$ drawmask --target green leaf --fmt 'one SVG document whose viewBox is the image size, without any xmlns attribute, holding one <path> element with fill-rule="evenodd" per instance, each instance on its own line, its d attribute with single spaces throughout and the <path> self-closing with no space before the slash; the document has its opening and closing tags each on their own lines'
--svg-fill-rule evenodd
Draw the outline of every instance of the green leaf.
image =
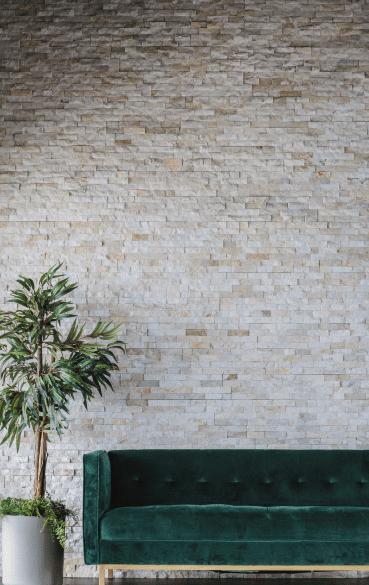
<svg viewBox="0 0 369 585">
<path fill-rule="evenodd" d="M 60 298 L 58 297 L 63 296 L 72 292 L 78 287 L 78 283 L 74 283 L 64 287 L 55 297 L 56 298 Z"/>
<path fill-rule="evenodd" d="M 78 328 L 77 323 L 77 319 L 75 319 L 72 325 L 68 335 L 65 341 L 66 344 L 71 343 L 74 339 L 75 334 Z"/>
<path fill-rule="evenodd" d="M 23 429 L 27 426 L 24 424 L 20 426 L 17 433 L 16 444 L 16 449 L 18 453 L 19 451 L 20 443 L 21 439 L 21 436 Z"/>
<path fill-rule="evenodd" d="M 65 278 L 57 283 L 51 291 L 51 296 L 56 297 L 54 296 L 63 289 L 68 281 L 68 278 Z"/>
<path fill-rule="evenodd" d="M 104 324 L 104 323 L 99 321 L 96 326 L 92 333 L 87 336 L 88 337 L 94 338 L 98 337 L 98 336 L 103 328 Z"/>
<path fill-rule="evenodd" d="M 50 268 L 47 272 L 42 275 L 40 279 L 40 283 L 42 286 L 53 279 L 59 276 L 65 276 L 63 275 L 56 275 L 56 273 L 62 265 L 63 263 L 58 264 L 60 265 L 55 265 Z"/>
<path fill-rule="evenodd" d="M 32 288 L 34 291 L 34 284 L 33 280 L 28 278 L 22 277 L 21 277 L 15 281 L 22 285 L 22 287 L 26 288 L 27 291 L 30 291 Z"/>
</svg>

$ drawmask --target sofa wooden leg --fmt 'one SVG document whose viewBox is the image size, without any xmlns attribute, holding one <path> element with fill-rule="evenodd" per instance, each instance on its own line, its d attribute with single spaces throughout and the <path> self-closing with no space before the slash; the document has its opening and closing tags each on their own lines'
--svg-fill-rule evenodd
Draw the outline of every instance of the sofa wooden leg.
<svg viewBox="0 0 369 585">
<path fill-rule="evenodd" d="M 105 585 L 105 569 L 104 565 L 99 565 L 99 585 Z"/>
<path fill-rule="evenodd" d="M 113 569 L 108 569 L 108 578 L 110 578 L 108 579 L 113 578 Z"/>
</svg>

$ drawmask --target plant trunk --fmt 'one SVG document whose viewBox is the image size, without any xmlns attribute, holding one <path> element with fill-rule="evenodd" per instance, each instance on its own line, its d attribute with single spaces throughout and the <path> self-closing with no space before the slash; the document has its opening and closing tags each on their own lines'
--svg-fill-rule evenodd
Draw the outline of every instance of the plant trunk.
<svg viewBox="0 0 369 585">
<path fill-rule="evenodd" d="M 35 455 L 34 459 L 35 469 L 34 492 L 34 498 L 40 496 L 44 497 L 46 489 L 46 464 L 48 455 L 47 452 L 47 435 L 42 429 L 38 428 L 35 435 Z"/>
<path fill-rule="evenodd" d="M 35 445 L 34 462 L 35 468 L 34 491 L 34 498 L 40 496 L 44 497 L 46 489 L 46 473 L 47 451 L 47 441 L 46 443 L 47 435 L 43 430 L 41 422 L 37 425 L 37 429 L 35 435 Z M 42 374 L 43 357 L 42 353 L 42 342 L 37 349 L 37 375 L 39 378 Z M 41 411 L 42 405 L 40 393 L 38 394 L 39 412 Z M 39 324 L 41 330 L 44 322 L 40 318 Z M 43 424 L 47 418 L 43 417 L 42 422 Z"/>
</svg>

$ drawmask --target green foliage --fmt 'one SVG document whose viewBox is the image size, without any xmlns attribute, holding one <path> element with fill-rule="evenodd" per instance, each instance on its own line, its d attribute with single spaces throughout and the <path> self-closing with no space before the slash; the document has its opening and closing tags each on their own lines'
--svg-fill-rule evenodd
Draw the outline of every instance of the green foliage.
<svg viewBox="0 0 369 585">
<path fill-rule="evenodd" d="M 59 328 L 63 320 L 75 317 L 72 305 L 63 298 L 77 288 L 77 283 L 68 284 L 68 277 L 57 273 L 62 264 L 50 268 L 40 279 L 37 288 L 33 280 L 21 276 L 17 281 L 22 288 L 11 291 L 11 298 L 6 302 L 18 304 L 16 311 L 0 311 L 0 381 L 2 386 L 0 390 L 0 430 L 7 428 L 7 432 L 0 444 L 10 439 L 10 447 L 15 439 L 18 453 L 22 431 L 27 427 L 43 430 L 49 439 L 48 433 L 57 433 L 60 439 L 63 428 L 67 428 L 68 402 L 78 391 L 82 395 L 85 409 L 95 389 L 102 395 L 102 388 L 110 387 L 113 391 L 110 379 L 111 371 L 118 370 L 117 359 L 112 350 L 125 351 L 125 342 L 114 340 L 122 324 L 99 322 L 89 335 L 83 335 L 84 326 L 79 328 L 76 317 L 67 334 L 63 336 Z"/>
<path fill-rule="evenodd" d="M 0 520 L 6 515 L 11 515 L 34 516 L 45 517 L 45 521 L 42 528 L 43 531 L 48 523 L 52 541 L 55 536 L 63 548 L 67 547 L 65 534 L 66 530 L 66 518 L 71 515 L 77 523 L 79 517 L 73 510 L 66 507 L 63 500 L 52 501 L 49 494 L 47 494 L 49 497 L 38 497 L 34 499 L 11 498 L 11 497 L 0 499 Z"/>
</svg>

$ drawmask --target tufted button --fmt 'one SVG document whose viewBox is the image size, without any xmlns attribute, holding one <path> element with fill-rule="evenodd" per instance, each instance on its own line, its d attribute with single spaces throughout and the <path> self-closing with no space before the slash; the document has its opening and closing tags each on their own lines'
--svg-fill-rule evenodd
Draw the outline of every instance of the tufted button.
<svg viewBox="0 0 369 585">
<path fill-rule="evenodd" d="M 261 482 L 266 485 L 273 483 L 271 482 L 273 481 L 269 478 L 266 478 L 268 479 L 264 480 L 264 482 Z"/>
<path fill-rule="evenodd" d="M 333 484 L 337 482 L 337 481 L 338 480 L 331 478 L 325 483 L 332 484 Z"/>
<path fill-rule="evenodd" d="M 231 483 L 238 484 L 236 483 L 240 483 L 240 480 L 236 478 L 232 480 Z"/>
<path fill-rule="evenodd" d="M 297 483 L 300 484 L 305 483 L 305 480 L 301 478 L 298 478 Z"/>
</svg>

